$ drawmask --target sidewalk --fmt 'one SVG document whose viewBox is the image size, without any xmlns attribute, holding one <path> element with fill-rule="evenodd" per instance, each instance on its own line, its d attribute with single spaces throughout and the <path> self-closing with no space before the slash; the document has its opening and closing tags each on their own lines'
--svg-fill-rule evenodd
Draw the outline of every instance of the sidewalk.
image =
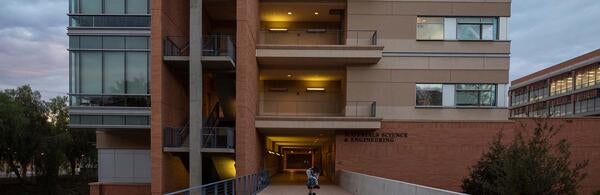
<svg viewBox="0 0 600 195">
<path fill-rule="evenodd" d="M 271 183 L 268 187 L 261 191 L 258 195 L 308 195 L 308 190 L 306 186 L 306 174 L 303 172 L 293 172 L 291 173 L 281 173 L 276 175 L 271 178 Z M 316 194 L 329 195 L 351 195 L 350 193 L 345 191 L 338 186 L 330 183 L 325 177 L 321 177 L 319 182 L 321 189 L 315 191 Z"/>
</svg>

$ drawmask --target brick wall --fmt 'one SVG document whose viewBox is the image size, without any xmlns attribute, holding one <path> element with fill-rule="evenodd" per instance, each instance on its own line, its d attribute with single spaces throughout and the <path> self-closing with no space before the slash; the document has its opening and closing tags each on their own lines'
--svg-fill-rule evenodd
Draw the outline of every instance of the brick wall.
<svg viewBox="0 0 600 195">
<path fill-rule="evenodd" d="M 493 122 L 384 122 L 381 129 L 374 132 L 383 133 L 407 133 L 407 138 L 394 138 L 394 142 L 352 142 L 342 133 L 338 133 L 336 137 L 336 170 L 341 169 L 419 184 L 456 191 L 460 191 L 461 180 L 468 175 L 468 168 L 474 165 L 488 146 L 488 144 L 497 133 L 502 130 L 506 138 L 512 139 L 514 129 L 520 128 L 520 124 L 532 125 L 528 120 L 524 119 L 519 121 Z M 586 170 L 588 176 L 582 183 L 580 190 L 581 194 L 589 194 L 596 190 L 600 190 L 600 120 L 586 119 L 573 119 L 569 120 L 553 119 L 553 124 L 563 124 L 563 129 L 558 136 L 568 139 L 571 143 L 572 159 L 576 162 L 587 158 L 590 163 Z"/>
</svg>

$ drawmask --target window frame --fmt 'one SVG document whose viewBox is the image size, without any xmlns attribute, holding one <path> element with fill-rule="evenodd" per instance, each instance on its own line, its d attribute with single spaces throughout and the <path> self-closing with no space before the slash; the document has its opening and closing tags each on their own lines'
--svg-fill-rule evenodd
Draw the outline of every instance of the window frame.
<svg viewBox="0 0 600 195">
<path fill-rule="evenodd" d="M 477 107 L 475 108 L 484 107 L 497 107 L 498 101 L 498 84 L 492 83 L 459 83 L 461 84 L 456 84 L 455 89 L 455 100 L 454 105 L 457 107 Z M 458 102 L 459 100 L 458 95 L 459 97 L 459 92 L 476 92 L 477 94 L 477 104 L 465 105 L 467 104 L 459 104 Z M 483 105 L 481 96 L 483 92 L 493 92 L 492 98 L 493 97 L 491 105 Z M 458 85 L 475 85 L 477 89 L 459 89 Z M 481 85 L 491 85 L 494 87 L 491 89 L 481 89 Z"/>
<path fill-rule="evenodd" d="M 416 40 L 421 41 L 442 41 L 446 40 L 445 33 L 446 24 L 445 23 L 445 18 L 447 18 L 448 17 L 438 16 L 417 16 L 416 29 Z M 425 39 L 419 38 L 419 30 L 418 26 L 421 24 L 438 25 L 440 25 L 441 24 L 442 28 L 442 35 L 441 39 Z M 423 19 L 425 18 L 439 18 L 441 19 L 441 23 L 423 23 L 419 23 L 419 19 Z"/>
<path fill-rule="evenodd" d="M 442 83 L 416 83 L 415 86 L 415 106 L 418 107 L 425 108 L 430 107 L 434 108 L 443 107 L 443 100 L 444 95 L 443 88 L 444 84 Z M 418 99 L 419 93 L 419 89 L 417 86 L 419 85 L 438 85 L 440 86 L 439 90 L 440 94 L 440 104 L 438 105 L 432 105 L 434 104 L 428 105 L 419 105 L 419 97 Z M 435 90 L 423 90 L 429 92 Z"/>
<path fill-rule="evenodd" d="M 499 17 L 495 16 L 484 16 L 480 17 L 456 17 L 456 40 L 459 41 L 498 41 L 499 39 L 499 29 L 500 31 Z M 479 39 L 460 39 L 460 34 L 459 27 L 461 24 L 464 25 L 478 25 L 479 27 Z M 493 28 L 493 38 L 491 39 L 484 39 L 484 26 L 489 25 L 491 24 Z M 477 18 L 481 21 L 477 23 L 472 23 L 460 22 L 459 23 L 460 19 L 464 19 L 469 18 L 473 19 Z M 487 23 L 483 22 L 483 19 L 492 19 L 491 23 Z"/>
</svg>

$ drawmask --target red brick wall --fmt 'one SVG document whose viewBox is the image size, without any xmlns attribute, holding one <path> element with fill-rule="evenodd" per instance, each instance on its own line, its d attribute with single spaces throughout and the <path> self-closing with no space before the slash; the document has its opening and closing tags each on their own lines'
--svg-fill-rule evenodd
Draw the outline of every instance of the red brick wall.
<svg viewBox="0 0 600 195">
<path fill-rule="evenodd" d="M 105 183 L 101 183 L 98 182 L 94 183 L 90 183 L 90 195 L 122 195 L 146 195 L 150 194 L 150 184 L 125 184 Z"/>
<path fill-rule="evenodd" d="M 261 137 L 255 128 L 255 117 L 257 112 L 258 90 L 258 65 L 256 59 L 256 47 L 259 21 L 258 14 L 258 0 L 237 0 L 237 14 L 236 51 L 236 97 L 236 136 L 236 170 L 238 176 L 254 173 L 261 169 L 263 163 L 261 162 L 264 156 L 263 141 Z"/>
<path fill-rule="evenodd" d="M 384 122 L 381 129 L 375 132 L 408 133 L 408 138 L 395 138 L 395 142 L 387 143 L 372 143 L 346 142 L 344 133 L 338 133 L 336 137 L 336 170 L 342 169 L 429 186 L 456 191 L 460 191 L 461 180 L 468 175 L 468 168 L 474 165 L 495 135 L 502 129 L 505 133 L 505 138 L 512 139 L 513 130 L 520 125 L 516 122 Z M 564 125 L 559 137 L 567 138 L 572 144 L 572 157 L 574 161 L 590 160 L 590 164 L 585 171 L 590 175 L 583 182 L 579 192 L 587 194 L 600 189 L 600 120 L 577 119 L 570 123 L 560 119 L 554 120 Z"/>
</svg>

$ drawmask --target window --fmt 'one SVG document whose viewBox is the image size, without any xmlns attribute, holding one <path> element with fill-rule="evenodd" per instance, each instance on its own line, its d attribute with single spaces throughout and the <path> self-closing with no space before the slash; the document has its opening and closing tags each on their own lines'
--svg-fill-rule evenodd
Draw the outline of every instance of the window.
<svg viewBox="0 0 600 195">
<path fill-rule="evenodd" d="M 417 84 L 416 87 L 416 105 L 419 106 L 442 106 L 442 84 Z"/>
<path fill-rule="evenodd" d="M 570 73 L 566 73 L 566 74 L 561 75 L 550 79 L 550 96 L 556 95 L 572 91 L 573 89 L 573 79 L 570 75 Z"/>
<path fill-rule="evenodd" d="M 81 13 L 90 14 L 101 14 L 102 12 L 102 1 L 100 0 L 80 0 L 80 5 Z"/>
<path fill-rule="evenodd" d="M 149 50 L 148 45 L 149 37 L 145 37 L 137 36 L 133 37 L 125 36 L 70 36 L 70 97 L 72 106 L 116 106 L 139 107 L 148 107 L 150 103 L 148 86 L 149 80 L 148 72 L 149 66 Z"/>
<path fill-rule="evenodd" d="M 148 0 L 127 0 L 127 13 L 130 14 L 147 14 L 148 12 Z"/>
<path fill-rule="evenodd" d="M 124 52 L 104 52 L 104 93 L 113 94 L 121 94 L 125 93 L 125 57 Z"/>
<path fill-rule="evenodd" d="M 105 13 L 110 14 L 124 14 L 125 12 L 125 0 L 104 0 L 105 6 Z"/>
<path fill-rule="evenodd" d="M 463 18 L 457 18 L 457 36 L 458 40 L 496 40 L 498 37 L 498 18 L 484 18 L 467 17 Z"/>
<path fill-rule="evenodd" d="M 77 14 L 77 13 L 86 14 L 145 14 L 149 14 L 149 6 L 150 0 L 69 0 L 69 12 Z"/>
<path fill-rule="evenodd" d="M 102 63 L 101 52 L 82 52 L 80 58 L 81 63 L 80 64 L 80 74 L 81 90 L 80 88 L 81 93 L 102 93 L 102 83 L 98 81 L 102 81 Z"/>
<path fill-rule="evenodd" d="M 420 40 L 443 40 L 444 38 L 444 18 L 440 17 L 418 17 L 417 20 L 417 39 Z"/>
<path fill-rule="evenodd" d="M 457 106 L 496 106 L 496 96 L 497 86 L 494 84 L 457 84 L 456 87 L 456 96 L 455 100 Z"/>
<path fill-rule="evenodd" d="M 600 82 L 596 82 L 600 79 L 596 76 L 600 76 L 598 72 L 595 71 L 599 68 L 596 66 L 589 66 L 587 67 L 586 67 L 576 71 L 576 75 L 575 86 L 576 89 L 584 88 L 593 86 Z"/>
<path fill-rule="evenodd" d="M 128 52 L 126 58 L 127 63 L 126 70 L 126 75 L 127 83 L 126 81 L 127 89 L 127 93 L 132 94 L 144 94 L 148 93 L 148 52 Z"/>
</svg>

